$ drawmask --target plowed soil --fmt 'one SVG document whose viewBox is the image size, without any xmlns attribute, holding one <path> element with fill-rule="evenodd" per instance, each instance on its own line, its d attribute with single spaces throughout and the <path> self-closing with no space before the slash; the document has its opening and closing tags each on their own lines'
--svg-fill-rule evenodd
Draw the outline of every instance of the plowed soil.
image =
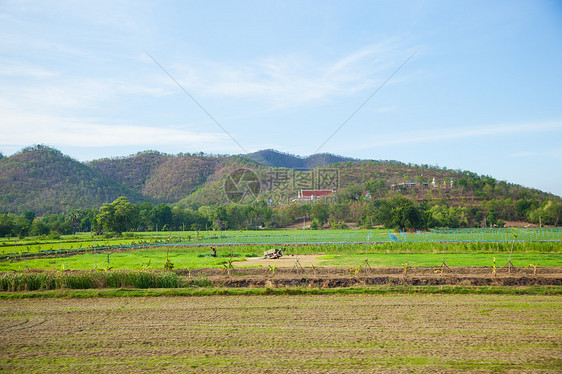
<svg viewBox="0 0 562 374">
<path fill-rule="evenodd" d="M 120 373 L 125 372 L 260 373 L 294 373 L 499 372 L 513 373 L 558 372 L 562 369 L 562 310 L 559 296 L 459 295 L 410 295 L 371 295 L 171 297 L 154 298 L 10 300 L 0 303 L 0 371 L 29 373 L 90 372 Z"/>
<path fill-rule="evenodd" d="M 189 272 L 182 270 L 176 272 L 183 276 L 185 282 L 204 276 L 213 286 L 232 287 L 321 287 L 326 288 L 377 285 L 412 285 L 416 286 L 429 285 L 490 286 L 544 286 L 549 285 L 562 286 L 562 268 L 557 267 L 549 268 L 538 268 L 535 275 L 533 269 L 523 268 L 498 268 L 494 274 L 492 268 L 461 267 L 444 268 L 442 273 L 441 268 L 435 267 L 428 268 L 424 267 L 411 268 L 405 273 L 403 268 L 363 268 L 358 272 L 354 269 L 323 267 L 311 268 L 308 261 L 314 261 L 314 257 L 309 255 L 310 259 L 299 257 L 300 266 L 295 264 L 295 259 L 288 258 L 273 260 L 257 260 L 277 267 L 274 271 L 268 267 L 256 268 L 234 268 L 228 272 L 223 269 L 201 269 Z"/>
</svg>

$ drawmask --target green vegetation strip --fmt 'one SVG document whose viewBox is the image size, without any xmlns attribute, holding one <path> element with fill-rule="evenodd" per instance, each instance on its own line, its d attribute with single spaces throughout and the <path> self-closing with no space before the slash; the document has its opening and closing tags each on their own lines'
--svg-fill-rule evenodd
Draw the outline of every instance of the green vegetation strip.
<svg viewBox="0 0 562 374">
<path fill-rule="evenodd" d="M 175 273 L 167 272 L 163 273 L 142 271 L 113 271 L 111 272 L 60 273 L 36 273 L 32 272 L 24 273 L 4 273 L 0 274 L 0 290 L 7 291 L 27 291 L 42 290 L 65 289 L 77 289 L 108 288 L 131 287 L 143 289 L 150 288 L 170 288 L 179 286 L 179 281 L 178 277 Z"/>
<path fill-rule="evenodd" d="M 554 246 L 560 249 L 562 229 L 558 228 L 540 229 L 464 229 L 424 231 L 413 233 L 402 233 L 394 232 L 393 237 L 398 241 L 392 241 L 388 229 L 360 230 L 268 230 L 214 231 L 197 233 L 193 231 L 157 232 L 137 232 L 114 236 L 110 234 L 98 235 L 87 233 L 49 237 L 44 236 L 21 238 L 0 238 L 0 255 L 12 257 L 41 254 L 96 251 L 108 249 L 137 248 L 144 246 L 165 245 L 184 245 L 189 246 L 206 245 L 250 245 L 307 243 L 327 246 L 348 245 L 355 243 L 377 243 L 377 246 L 406 246 L 415 250 L 433 245 L 440 247 L 447 244 L 457 248 L 469 249 L 493 247 L 499 244 L 510 249 L 513 241 L 517 249 L 526 248 L 542 251 L 546 248 Z"/>
<path fill-rule="evenodd" d="M 83 298 L 105 298 L 183 296 L 253 296 L 270 295 L 345 295 L 360 294 L 375 295 L 408 294 L 453 294 L 490 295 L 562 295 L 562 286 L 505 287 L 486 286 L 482 287 L 458 286 L 374 286 L 368 287 L 332 288 L 327 289 L 294 287 L 284 288 L 216 288 L 212 287 L 198 288 L 135 289 L 127 289 L 123 288 L 113 289 L 101 289 L 83 290 L 61 289 L 44 291 L 22 292 L 0 292 L 0 300 L 17 299 Z"/>
<path fill-rule="evenodd" d="M 411 267 L 440 267 L 444 258 L 448 266 L 453 267 L 493 267 L 495 258 L 497 267 L 504 266 L 511 256 L 507 253 L 470 253 L 448 254 L 443 258 L 443 254 L 429 253 L 424 254 L 416 253 L 401 253 L 397 254 L 368 254 L 367 258 L 371 267 L 399 267 L 406 263 Z M 558 267 L 562 266 L 562 254 L 515 253 L 511 257 L 511 261 L 514 266 L 519 267 L 525 267 L 531 264 L 539 264 L 539 267 Z M 357 266 L 365 260 L 365 254 L 344 254 L 333 257 L 329 255 L 325 257 L 319 255 L 319 259 L 326 259 L 317 266 L 338 267 L 352 267 Z"/>
<path fill-rule="evenodd" d="M 92 253 L 65 257 L 13 260 L 0 262 L 0 271 L 22 271 L 33 269 L 53 271 L 110 269 L 114 270 L 163 270 L 168 257 L 176 269 L 223 268 L 230 260 L 230 248 L 217 248 L 217 257 L 211 257 L 210 248 L 149 248 L 132 251 L 96 254 Z M 368 250 L 367 256 L 371 267 L 400 267 L 404 262 L 413 267 L 421 266 L 425 267 L 440 266 L 443 260 L 443 254 L 436 248 L 432 253 L 432 247 L 427 248 L 425 253 L 403 246 L 380 248 L 376 246 L 324 246 L 311 246 L 309 247 L 286 247 L 285 255 L 300 255 L 307 254 L 316 255 L 320 261 L 316 266 L 347 267 L 359 266 L 365 259 L 365 251 Z M 448 248 L 445 253 L 445 260 L 448 265 L 454 267 L 492 267 L 494 257 L 498 266 L 504 266 L 509 258 L 509 251 L 500 247 L 493 252 L 491 248 L 478 252 L 454 253 L 455 248 Z M 523 249 L 519 252 L 514 251 L 511 259 L 513 266 L 522 267 L 538 263 L 540 267 L 553 267 L 562 266 L 562 254 L 559 249 L 552 248 L 552 252 L 538 253 Z M 242 246 L 235 247 L 232 259 L 234 267 L 255 267 L 249 258 L 263 256 L 263 251 L 274 247 L 262 247 Z"/>
</svg>

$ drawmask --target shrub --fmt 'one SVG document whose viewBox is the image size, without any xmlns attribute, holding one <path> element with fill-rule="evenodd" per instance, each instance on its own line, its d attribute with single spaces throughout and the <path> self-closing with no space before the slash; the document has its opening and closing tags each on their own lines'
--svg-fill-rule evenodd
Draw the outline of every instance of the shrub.
<svg viewBox="0 0 562 374">
<path fill-rule="evenodd" d="M 61 288 L 78 289 L 105 288 L 120 288 L 124 287 L 145 288 L 175 288 L 179 286 L 179 281 L 177 275 L 172 272 L 161 273 L 157 272 L 139 271 L 110 271 L 108 272 L 59 273 L 4 273 L 0 274 L 0 290 L 13 292 L 20 291 L 26 291 L 45 290 Z"/>
</svg>

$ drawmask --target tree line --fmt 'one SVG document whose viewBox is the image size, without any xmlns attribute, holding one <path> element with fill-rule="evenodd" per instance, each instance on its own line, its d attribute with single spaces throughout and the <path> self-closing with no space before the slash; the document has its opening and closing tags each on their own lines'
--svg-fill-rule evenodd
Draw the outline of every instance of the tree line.
<svg viewBox="0 0 562 374">
<path fill-rule="evenodd" d="M 105 203 L 98 209 L 78 209 L 66 214 L 55 214 L 36 217 L 35 212 L 26 212 L 20 215 L 10 214 L 0 214 L 0 237 L 16 237 L 37 236 L 52 237 L 79 232 L 120 233 L 127 231 L 236 230 L 245 229 L 290 227 L 308 227 L 312 229 L 332 228 L 341 229 L 348 228 L 351 222 L 364 229 L 380 225 L 390 229 L 421 230 L 444 227 L 453 228 L 491 226 L 502 227 L 505 220 L 524 216 L 530 222 L 556 226 L 560 225 L 562 214 L 562 203 L 548 199 L 540 203 L 523 199 L 516 202 L 491 200 L 481 205 L 465 206 L 449 206 L 442 202 L 416 201 L 400 194 L 384 199 L 366 199 L 357 187 L 349 186 L 340 196 L 336 203 L 319 202 L 273 206 L 262 200 L 248 205 L 238 205 L 202 206 L 197 209 L 169 205 L 162 203 L 155 205 L 149 202 L 137 204 L 130 203 L 126 197 L 120 197 L 110 203 Z"/>
</svg>

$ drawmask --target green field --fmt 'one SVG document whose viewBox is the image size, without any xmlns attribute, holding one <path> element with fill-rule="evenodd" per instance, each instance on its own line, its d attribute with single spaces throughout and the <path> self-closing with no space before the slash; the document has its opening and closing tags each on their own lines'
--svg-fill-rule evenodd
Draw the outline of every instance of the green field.
<svg viewBox="0 0 562 374">
<path fill-rule="evenodd" d="M 116 238 L 101 236 L 96 236 L 90 233 L 79 233 L 75 235 L 62 236 L 59 240 L 54 240 L 34 238 L 16 239 L 0 239 L 0 254 L 5 256 L 41 252 L 88 251 L 108 247 L 133 247 L 167 245 L 275 244 L 306 243 L 389 243 L 393 242 L 410 243 L 436 243 L 447 242 L 454 243 L 458 242 L 475 243 L 516 241 L 520 243 L 532 243 L 542 241 L 562 242 L 561 228 L 544 228 L 542 229 L 471 229 L 435 230 L 428 232 L 406 233 L 395 232 L 391 233 L 386 229 L 363 230 L 277 230 L 239 231 L 162 232 L 126 233 L 121 237 Z"/>
<path fill-rule="evenodd" d="M 388 230 L 273 230 L 222 232 L 169 232 L 126 233 L 120 238 L 101 237 L 86 233 L 70 236 L 64 236 L 58 240 L 40 240 L 32 238 L 27 240 L 5 239 L 0 242 L 0 250 L 3 255 L 0 264 L 0 271 L 19 271 L 30 269 L 58 271 L 69 270 L 121 269 L 125 270 L 162 269 L 168 257 L 176 268 L 220 268 L 230 261 L 230 256 L 236 267 L 252 266 L 246 259 L 252 257 L 262 257 L 265 250 L 284 247 L 286 255 L 338 255 L 321 262 L 317 266 L 345 267 L 358 265 L 368 255 L 372 267 L 397 267 L 406 262 L 412 266 L 439 266 L 445 254 L 448 266 L 491 267 L 495 256 L 498 266 L 502 266 L 507 260 L 509 253 L 513 250 L 512 262 L 516 266 L 525 266 L 538 263 L 542 266 L 562 266 L 562 242 L 555 239 L 560 230 L 549 229 L 519 230 L 479 230 L 478 235 L 503 237 L 511 240 L 460 241 L 459 236 L 470 235 L 470 230 L 444 230 L 431 233 L 391 234 L 403 241 L 391 241 Z M 210 257 L 212 245 L 217 247 L 218 258 Z M 358 243 L 366 239 L 377 242 L 370 244 Z M 431 236 L 440 240 L 432 241 L 422 240 Z M 308 244 L 293 244 L 299 242 Z M 541 240 L 534 240 L 540 236 Z M 261 242 L 270 244 L 256 244 Z"/>
<path fill-rule="evenodd" d="M 129 270 L 151 269 L 162 270 L 168 256 L 175 269 L 222 268 L 230 259 L 231 248 L 234 267 L 253 267 L 251 260 L 246 262 L 246 258 L 261 257 L 265 249 L 272 248 L 268 246 L 238 246 L 236 247 L 219 247 L 216 258 L 210 256 L 211 252 L 208 247 L 158 247 L 111 253 L 89 253 L 63 257 L 14 260 L 0 262 L 0 271 L 20 271 L 28 269 L 36 269 L 56 271 L 73 270 L 94 270 L 98 269 Z M 441 251 L 429 252 L 426 247 L 425 253 L 419 251 L 423 249 L 420 244 L 416 250 L 408 250 L 407 244 L 395 245 L 391 250 L 374 246 L 351 246 L 347 249 L 345 245 L 288 247 L 285 254 L 315 254 L 322 260 L 317 266 L 347 267 L 360 265 L 367 255 L 372 267 L 399 267 L 404 263 L 414 266 L 428 267 L 441 265 L 443 258 Z M 503 266 L 509 258 L 508 246 L 501 251 L 495 251 L 491 248 L 485 252 L 474 252 L 454 253 L 452 248 L 445 252 L 445 260 L 449 266 L 462 267 L 492 267 L 494 256 L 498 266 Z M 514 266 L 521 267 L 538 263 L 541 267 L 562 266 L 562 253 L 558 250 L 550 253 L 516 252 L 511 256 Z"/>
<path fill-rule="evenodd" d="M 437 267 L 442 264 L 443 256 L 439 254 L 426 254 L 415 253 L 411 254 L 368 254 L 368 261 L 371 267 L 399 267 L 406 263 L 412 267 Z M 452 254 L 446 255 L 445 259 L 448 266 L 453 267 L 492 267 L 494 257 L 498 267 L 504 266 L 507 262 L 509 258 L 509 254 L 501 253 L 495 254 Z M 562 266 L 562 254 L 544 254 L 526 253 L 524 254 L 513 254 L 511 258 L 512 264 L 517 267 L 524 267 L 530 264 L 539 264 L 543 267 L 557 267 Z M 359 266 L 365 259 L 365 255 L 349 254 L 342 254 L 321 263 L 320 266 L 348 267 Z"/>
</svg>

